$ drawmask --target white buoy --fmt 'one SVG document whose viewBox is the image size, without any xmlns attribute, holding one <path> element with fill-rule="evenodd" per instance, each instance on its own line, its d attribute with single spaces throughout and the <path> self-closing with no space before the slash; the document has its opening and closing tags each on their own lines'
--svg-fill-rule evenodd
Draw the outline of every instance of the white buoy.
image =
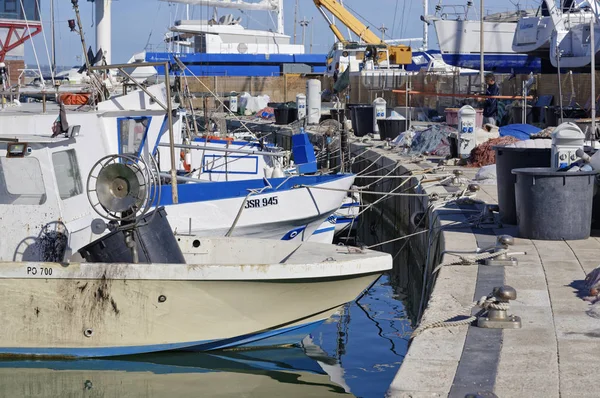
<svg viewBox="0 0 600 398">
<path fill-rule="evenodd" d="M 321 113 L 321 80 L 311 79 L 307 81 L 307 114 L 308 124 L 312 124 L 314 125 L 320 123 Z"/>
<path fill-rule="evenodd" d="M 112 26 L 111 25 L 111 12 L 112 0 L 95 0 L 96 8 L 96 51 L 102 48 L 107 65 L 111 65 L 111 57 L 112 49 L 111 42 L 112 38 L 111 33 Z"/>
</svg>

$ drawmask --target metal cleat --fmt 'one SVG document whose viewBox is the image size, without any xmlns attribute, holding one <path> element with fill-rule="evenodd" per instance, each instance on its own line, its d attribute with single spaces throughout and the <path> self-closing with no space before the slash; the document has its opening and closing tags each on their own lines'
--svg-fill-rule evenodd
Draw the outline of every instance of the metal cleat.
<svg viewBox="0 0 600 398">
<path fill-rule="evenodd" d="M 513 315 L 508 315 L 509 305 L 509 301 L 517 299 L 517 292 L 513 287 L 506 285 L 494 288 L 492 293 L 478 304 L 487 312 L 477 318 L 477 323 L 478 327 L 485 328 L 518 329 L 522 326 L 520 317 Z"/>
<path fill-rule="evenodd" d="M 518 266 L 518 259 L 514 257 L 509 256 L 508 253 L 502 253 L 495 257 L 485 260 L 485 265 L 492 266 Z M 509 246 L 514 245 L 514 238 L 509 235 L 500 235 L 497 239 L 496 245 L 494 249 L 493 254 L 504 250 L 508 250 Z"/>
</svg>

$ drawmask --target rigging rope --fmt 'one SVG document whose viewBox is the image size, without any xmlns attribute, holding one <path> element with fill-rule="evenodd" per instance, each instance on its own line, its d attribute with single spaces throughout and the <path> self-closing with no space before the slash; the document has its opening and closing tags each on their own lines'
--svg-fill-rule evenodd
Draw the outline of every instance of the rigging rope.
<svg viewBox="0 0 600 398">
<path fill-rule="evenodd" d="M 45 29 L 42 28 L 42 33 L 45 46 L 48 63 L 52 69 L 52 64 L 49 53 L 46 36 L 45 33 Z M 51 78 L 53 86 L 54 87 L 56 87 L 55 79 L 54 75 L 55 71 L 51 70 Z M 35 2 L 37 3 L 38 14 L 39 13 L 41 19 L 42 12 L 41 11 L 39 2 Z M 22 0 L 21 0 L 21 4 L 23 7 L 23 3 Z"/>
<path fill-rule="evenodd" d="M 40 76 L 41 84 L 42 82 L 42 87 L 45 88 L 45 83 L 41 69 L 35 45 L 33 41 L 34 40 L 28 40 L 31 42 L 34 54 L 34 55 Z M 21 10 L 22 8 L 23 15 L 25 19 L 26 26 L 29 34 L 31 34 L 31 31 L 27 16 L 25 10 L 23 3 L 23 0 L 20 0 Z"/>
</svg>

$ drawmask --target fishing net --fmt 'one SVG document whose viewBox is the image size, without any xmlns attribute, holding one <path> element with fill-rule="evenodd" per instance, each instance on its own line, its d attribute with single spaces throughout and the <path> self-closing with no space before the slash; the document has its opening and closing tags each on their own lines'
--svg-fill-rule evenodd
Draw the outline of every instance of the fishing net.
<svg viewBox="0 0 600 398">
<path fill-rule="evenodd" d="M 477 146 L 471 151 L 470 158 L 467 167 L 480 167 L 497 163 L 496 162 L 495 155 L 494 146 L 498 146 L 511 144 L 520 141 L 516 138 L 511 136 L 505 136 L 507 137 L 494 138 L 489 140 L 484 143 Z"/>
</svg>

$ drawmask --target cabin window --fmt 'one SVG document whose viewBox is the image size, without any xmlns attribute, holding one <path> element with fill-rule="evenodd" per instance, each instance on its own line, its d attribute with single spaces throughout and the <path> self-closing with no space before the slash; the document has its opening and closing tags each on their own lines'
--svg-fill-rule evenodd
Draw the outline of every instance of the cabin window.
<svg viewBox="0 0 600 398">
<path fill-rule="evenodd" d="M 17 13 L 17 0 L 5 0 L 4 3 L 4 12 L 14 14 L 12 13 Z"/>
<path fill-rule="evenodd" d="M 52 153 L 52 158 L 59 194 L 62 200 L 76 196 L 83 193 L 82 181 L 78 164 L 75 151 L 74 149 L 63 151 Z"/>
<path fill-rule="evenodd" d="M 45 203 L 47 198 L 42 176 L 42 172 L 39 161 L 35 157 L 13 158 L 0 157 L 0 204 L 27 205 L 41 205 Z"/>
<path fill-rule="evenodd" d="M 140 155 L 140 150 L 145 141 L 146 133 L 147 133 L 151 118 L 147 117 L 137 117 L 135 118 L 119 118 L 118 121 L 119 147 L 121 154 Z"/>
</svg>

